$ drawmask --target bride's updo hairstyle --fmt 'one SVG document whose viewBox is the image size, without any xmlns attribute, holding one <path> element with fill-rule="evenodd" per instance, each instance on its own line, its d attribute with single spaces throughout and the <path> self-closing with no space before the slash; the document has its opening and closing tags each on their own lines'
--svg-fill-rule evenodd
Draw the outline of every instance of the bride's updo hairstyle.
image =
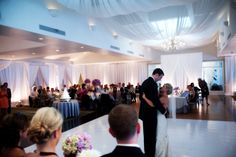
<svg viewBox="0 0 236 157">
<path fill-rule="evenodd" d="M 38 109 L 31 121 L 30 126 L 28 130 L 28 135 L 30 139 L 33 143 L 39 144 L 43 144 L 47 142 L 51 137 L 53 133 L 53 132 L 62 127 L 63 119 L 61 115 L 55 108 L 51 107 L 44 107 L 39 109 Z"/>
</svg>

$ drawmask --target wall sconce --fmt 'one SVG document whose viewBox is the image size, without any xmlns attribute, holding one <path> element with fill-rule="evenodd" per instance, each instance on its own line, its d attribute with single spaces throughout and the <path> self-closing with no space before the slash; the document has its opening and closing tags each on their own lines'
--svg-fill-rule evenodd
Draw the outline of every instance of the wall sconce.
<svg viewBox="0 0 236 157">
<path fill-rule="evenodd" d="M 95 24 L 93 23 L 89 23 L 89 30 L 92 31 L 94 30 L 95 26 Z"/>
<path fill-rule="evenodd" d="M 114 39 L 117 39 L 118 38 L 118 34 L 115 32 L 113 32 L 112 35 Z"/>
</svg>

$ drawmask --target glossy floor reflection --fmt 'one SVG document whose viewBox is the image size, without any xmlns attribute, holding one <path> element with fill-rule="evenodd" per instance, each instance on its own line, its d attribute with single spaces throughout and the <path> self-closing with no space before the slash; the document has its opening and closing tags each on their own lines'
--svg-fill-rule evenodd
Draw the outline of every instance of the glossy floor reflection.
<svg viewBox="0 0 236 157">
<path fill-rule="evenodd" d="M 199 120 L 168 119 L 168 131 L 170 143 L 172 151 L 173 157 L 235 157 L 236 153 L 236 123 L 234 122 L 213 121 Z M 92 136 L 92 143 L 95 149 L 100 151 L 103 154 L 111 151 L 115 147 L 116 143 L 115 141 L 108 132 L 108 128 L 107 115 L 101 117 L 89 122 L 67 131 L 63 133 L 61 140 L 57 147 L 57 152 L 60 157 L 63 157 L 61 146 L 61 141 L 70 135 L 79 133 L 86 132 Z M 139 144 L 143 150 L 143 136 L 141 131 L 141 135 L 139 139 Z M 33 146 L 25 148 L 26 152 L 31 152 L 36 148 Z"/>
<path fill-rule="evenodd" d="M 211 95 L 210 94 L 209 99 L 210 106 L 206 107 L 208 106 L 204 103 L 193 107 L 192 111 L 190 113 L 184 114 L 177 114 L 176 117 L 178 119 L 191 119 L 208 120 L 227 121 L 236 121 L 236 100 L 234 99 L 230 96 L 221 96 Z"/>
</svg>

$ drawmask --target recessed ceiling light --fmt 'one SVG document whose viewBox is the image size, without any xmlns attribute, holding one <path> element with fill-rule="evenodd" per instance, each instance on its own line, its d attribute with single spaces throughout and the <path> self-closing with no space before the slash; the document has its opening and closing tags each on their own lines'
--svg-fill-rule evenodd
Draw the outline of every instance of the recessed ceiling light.
<svg viewBox="0 0 236 157">
<path fill-rule="evenodd" d="M 45 39 L 41 37 L 37 39 L 40 40 L 41 40 L 41 41 Z"/>
<path fill-rule="evenodd" d="M 83 49 L 85 47 L 83 46 L 79 47 Z"/>
<path fill-rule="evenodd" d="M 32 55 L 35 55 L 37 53 L 33 52 L 32 51 Z"/>
<path fill-rule="evenodd" d="M 56 52 L 60 52 L 60 49 L 56 49 Z"/>
</svg>

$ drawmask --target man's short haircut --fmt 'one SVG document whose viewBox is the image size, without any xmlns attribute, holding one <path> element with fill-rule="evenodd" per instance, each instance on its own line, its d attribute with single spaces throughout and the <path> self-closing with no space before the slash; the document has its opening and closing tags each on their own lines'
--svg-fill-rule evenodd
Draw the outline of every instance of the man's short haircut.
<svg viewBox="0 0 236 157">
<path fill-rule="evenodd" d="M 157 74 L 162 75 L 164 75 L 164 73 L 162 69 L 158 68 L 154 69 L 154 70 L 152 74 L 153 75 Z"/>
<path fill-rule="evenodd" d="M 136 110 L 133 107 L 125 105 L 119 105 L 115 107 L 114 107 L 109 114 L 108 120 L 109 122 L 110 127 L 113 132 L 115 136 L 118 140 L 127 140 L 132 137 L 135 133 L 136 129 L 136 126 L 138 122 L 138 118 Z"/>
</svg>

